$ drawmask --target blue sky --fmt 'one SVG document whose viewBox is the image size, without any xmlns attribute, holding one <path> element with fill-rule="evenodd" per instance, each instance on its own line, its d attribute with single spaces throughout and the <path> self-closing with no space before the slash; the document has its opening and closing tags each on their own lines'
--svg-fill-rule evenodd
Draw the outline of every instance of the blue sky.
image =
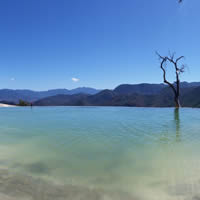
<svg viewBox="0 0 200 200">
<path fill-rule="evenodd" d="M 178 4 L 175 0 L 62 0 L 7 0 L 0 3 L 0 88 L 24 88 L 38 90 L 43 90 L 57 88 L 73 88 L 82 86 L 86 86 L 98 88 L 113 88 L 122 83 L 140 83 L 145 82 L 154 83 L 158 83 L 162 82 L 162 74 L 159 68 L 159 63 L 154 51 L 158 51 L 163 55 L 167 55 L 169 51 L 177 51 L 177 56 L 182 55 L 186 56 L 185 63 L 190 67 L 181 78 L 187 81 L 200 81 L 200 61 L 199 57 L 200 49 L 200 0 L 185 0 L 182 5 Z M 172 73 L 168 77 L 172 79 Z"/>
</svg>

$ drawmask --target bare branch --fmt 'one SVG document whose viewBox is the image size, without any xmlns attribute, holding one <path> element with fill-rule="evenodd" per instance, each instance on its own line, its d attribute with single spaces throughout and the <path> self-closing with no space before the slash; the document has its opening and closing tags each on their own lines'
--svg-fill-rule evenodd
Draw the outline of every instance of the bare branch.
<svg viewBox="0 0 200 200">
<path fill-rule="evenodd" d="M 166 57 L 162 57 L 157 51 L 156 53 L 161 61 L 160 68 L 162 69 L 163 73 L 163 77 L 164 83 L 168 84 L 172 89 L 174 92 L 175 94 L 176 92 L 176 90 L 173 84 L 169 82 L 166 78 L 166 71 L 163 65 L 165 64 L 168 58 Z"/>
<path fill-rule="evenodd" d="M 164 60 L 165 58 L 166 57 L 162 57 L 157 51 L 155 52 L 156 54 L 159 58 L 159 59 Z"/>
<path fill-rule="evenodd" d="M 185 66 L 184 65 L 182 66 L 181 67 L 179 71 L 179 75 L 180 74 L 185 72 Z"/>
<path fill-rule="evenodd" d="M 180 60 L 184 58 L 184 56 L 180 56 L 180 57 L 176 59 L 176 63 Z"/>
<path fill-rule="evenodd" d="M 178 57 L 179 58 L 175 59 L 175 53 L 171 54 L 170 52 L 169 55 L 170 56 L 164 56 L 166 57 L 161 56 L 157 51 L 156 53 L 157 55 L 161 61 L 160 66 L 163 72 L 163 79 L 164 83 L 168 84 L 170 86 L 174 93 L 174 98 L 175 104 L 177 108 L 180 107 L 179 99 L 180 93 L 180 82 L 179 75 L 185 71 L 185 65 L 183 65 L 180 67 L 178 67 L 178 61 L 185 57 L 184 56 Z M 175 80 L 176 86 L 172 83 L 169 82 L 166 78 L 166 71 L 164 67 L 164 64 L 167 64 L 167 61 L 173 64 L 174 66 L 176 77 L 176 82 Z"/>
<path fill-rule="evenodd" d="M 169 56 L 170 60 L 174 60 L 174 57 L 176 53 L 175 52 L 171 53 L 169 50 Z"/>
</svg>

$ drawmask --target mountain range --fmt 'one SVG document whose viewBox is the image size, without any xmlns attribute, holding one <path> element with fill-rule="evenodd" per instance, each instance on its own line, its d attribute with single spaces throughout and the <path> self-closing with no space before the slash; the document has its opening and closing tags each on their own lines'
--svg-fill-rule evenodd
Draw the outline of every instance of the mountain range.
<svg viewBox="0 0 200 200">
<path fill-rule="evenodd" d="M 8 101 L 17 103 L 21 99 L 25 101 L 32 102 L 36 106 L 123 106 L 146 107 L 170 107 L 174 106 L 173 95 L 171 88 L 164 84 L 153 84 L 143 83 L 141 84 L 123 84 L 118 86 L 112 90 L 104 89 L 106 90 L 98 90 L 91 88 L 79 88 L 71 90 L 63 89 L 59 89 L 40 92 L 33 91 L 29 90 L 0 90 L 0 101 Z M 180 100 L 183 107 L 200 107 L 200 82 L 194 82 L 190 83 L 186 82 L 181 82 L 181 93 Z"/>
<path fill-rule="evenodd" d="M 18 103 L 20 99 L 28 102 L 33 102 L 38 100 L 44 98 L 61 94 L 68 95 L 78 94 L 81 93 L 88 94 L 92 95 L 97 93 L 101 90 L 93 89 L 95 88 L 83 87 L 79 87 L 81 88 L 71 89 L 73 90 L 63 89 L 56 89 L 45 91 L 41 91 L 23 90 L 0 89 L 0 101 L 5 101 L 9 102 Z"/>
</svg>

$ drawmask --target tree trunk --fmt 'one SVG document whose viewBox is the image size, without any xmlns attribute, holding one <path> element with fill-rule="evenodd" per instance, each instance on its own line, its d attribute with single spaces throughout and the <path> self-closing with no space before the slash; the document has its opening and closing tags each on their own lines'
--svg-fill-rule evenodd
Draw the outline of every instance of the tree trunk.
<svg viewBox="0 0 200 200">
<path fill-rule="evenodd" d="M 176 95 L 174 100 L 175 102 L 175 107 L 177 108 L 181 107 L 180 104 L 179 97 L 177 96 Z"/>
<path fill-rule="evenodd" d="M 180 82 L 179 75 L 184 72 L 184 70 L 185 66 L 183 64 L 181 68 L 178 67 L 178 61 L 185 57 L 181 56 L 176 59 L 174 59 L 174 54 L 170 55 L 170 57 L 165 56 L 165 57 L 162 56 L 156 52 L 156 53 L 161 60 L 160 67 L 162 69 L 163 73 L 163 77 L 164 83 L 168 84 L 169 86 L 172 90 L 174 94 L 174 96 L 175 108 L 179 108 L 181 107 L 179 99 L 180 93 Z M 176 85 L 170 82 L 166 79 L 166 74 L 165 65 L 167 61 L 168 61 L 174 65 L 176 77 Z"/>
</svg>

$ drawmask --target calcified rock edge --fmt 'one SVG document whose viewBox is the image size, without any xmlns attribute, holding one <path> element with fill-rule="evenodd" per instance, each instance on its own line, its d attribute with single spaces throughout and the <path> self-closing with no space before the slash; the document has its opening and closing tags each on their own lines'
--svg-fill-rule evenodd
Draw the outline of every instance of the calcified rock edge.
<svg viewBox="0 0 200 200">
<path fill-rule="evenodd" d="M 0 169 L 0 200 L 136 200 L 128 194 L 123 192 L 117 192 L 92 189 L 80 186 L 68 185 L 61 185 L 39 179 L 34 178 L 30 176 L 20 174 L 12 173 L 6 169 Z"/>
<path fill-rule="evenodd" d="M 0 103 L 0 107 L 16 107 L 12 105 L 4 104 Z"/>
</svg>

